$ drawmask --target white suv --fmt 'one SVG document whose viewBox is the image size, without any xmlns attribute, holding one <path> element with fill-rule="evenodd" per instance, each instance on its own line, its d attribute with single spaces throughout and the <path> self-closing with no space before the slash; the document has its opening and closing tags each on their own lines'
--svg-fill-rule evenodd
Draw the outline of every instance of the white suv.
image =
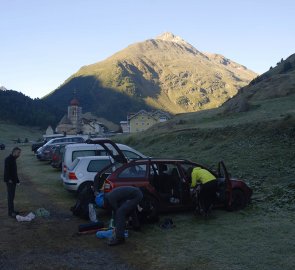
<svg viewBox="0 0 295 270">
<path fill-rule="evenodd" d="M 93 144 L 81 143 L 79 144 L 70 144 L 65 147 L 65 150 L 62 159 L 62 169 L 61 178 L 64 182 L 68 169 L 73 166 L 72 165 L 73 161 L 78 157 L 87 156 L 109 156 L 105 149 L 100 145 L 98 144 Z M 126 145 L 122 144 L 116 144 L 118 147 L 123 153 L 125 157 L 129 160 L 142 158 L 146 158 L 146 156 L 132 148 Z"/>
<path fill-rule="evenodd" d="M 69 191 L 73 191 L 78 192 L 82 190 L 86 185 L 92 185 L 94 178 L 98 171 L 99 171 L 108 165 L 113 163 L 113 159 L 109 156 L 90 156 L 86 157 L 77 157 L 72 164 L 68 169 L 63 179 L 63 184 L 65 188 Z"/>
</svg>

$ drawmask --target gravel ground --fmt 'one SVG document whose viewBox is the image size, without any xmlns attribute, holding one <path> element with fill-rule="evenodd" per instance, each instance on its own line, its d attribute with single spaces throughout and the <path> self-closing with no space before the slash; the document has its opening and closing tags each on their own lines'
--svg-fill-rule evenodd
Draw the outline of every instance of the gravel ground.
<svg viewBox="0 0 295 270">
<path fill-rule="evenodd" d="M 0 260 L 0 269 L 5 270 L 12 270 L 10 269 L 18 270 L 41 269 L 57 269 L 72 270 L 77 269 L 81 270 L 106 269 L 116 269 L 129 270 L 134 269 L 123 262 L 118 258 L 117 258 L 107 250 L 96 249 L 86 250 L 80 248 L 76 249 L 66 250 L 59 252 L 46 249 L 46 250 L 38 248 L 39 249 L 32 249 L 28 251 L 18 252 L 16 254 L 12 251 L 6 252 L 1 251 Z"/>
</svg>

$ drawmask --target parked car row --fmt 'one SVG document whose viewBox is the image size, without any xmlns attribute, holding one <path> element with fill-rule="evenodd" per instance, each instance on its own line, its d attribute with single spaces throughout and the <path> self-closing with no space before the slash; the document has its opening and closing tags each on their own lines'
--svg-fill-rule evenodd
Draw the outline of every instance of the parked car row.
<svg viewBox="0 0 295 270">
<path fill-rule="evenodd" d="M 107 148 L 105 148 L 99 144 L 95 144 L 90 140 L 85 142 L 83 138 L 79 136 L 73 136 L 69 137 L 65 137 L 52 139 L 45 144 L 36 151 L 36 158 L 41 161 L 49 161 L 52 167 L 62 170 L 61 179 L 66 190 L 79 193 L 85 186 L 93 185 L 94 177 L 98 172 L 106 166 L 106 165 L 114 163 L 114 159 L 111 156 L 111 152 L 113 155 L 116 151 L 115 148 L 119 148 L 122 153 L 127 160 L 139 159 L 140 158 L 145 158 L 146 156 L 132 148 L 123 144 L 115 144 L 109 140 L 110 142 Z M 99 142 L 102 139 L 98 139 Z M 103 141 L 107 141 L 104 138 Z"/>
<path fill-rule="evenodd" d="M 62 158 L 62 170 L 61 178 L 63 182 L 65 189 L 71 191 L 75 191 L 80 192 L 86 185 L 90 185 L 93 183 L 95 174 L 106 166 L 106 165 L 114 163 L 114 158 L 112 158 L 111 153 L 113 156 L 116 151 L 114 145 L 120 149 L 122 155 L 128 160 L 132 160 L 136 159 L 145 158 L 146 156 L 132 148 L 126 145 L 122 144 L 109 144 L 106 150 L 102 145 L 94 143 L 90 141 L 85 144 L 74 144 L 65 146 L 65 149 Z M 94 163 L 97 169 L 94 175 L 93 168 Z M 102 140 L 105 142 L 110 140 Z M 96 158 L 98 155 L 100 158 Z M 83 159 L 80 157 L 86 157 Z"/>
<path fill-rule="evenodd" d="M 250 201 L 252 194 L 252 190 L 245 182 L 240 179 L 231 178 L 224 163 L 220 161 L 215 171 L 195 162 L 183 159 L 157 158 L 153 158 L 147 157 L 129 146 L 122 144 L 117 144 L 108 139 L 99 139 L 95 140 L 89 140 L 83 143 L 65 142 L 57 144 L 51 142 L 43 146 L 45 152 L 49 144 L 54 145 L 52 157 L 52 167 L 62 168 L 61 179 L 66 190 L 78 193 L 86 186 L 92 185 L 95 177 L 103 184 L 103 189 L 106 194 L 116 187 L 125 186 L 135 186 L 141 188 L 144 194 L 144 198 L 141 204 L 145 212 L 152 217 L 156 216 L 161 212 L 189 209 L 195 207 L 195 202 L 190 192 L 191 177 L 189 172 L 195 167 L 199 167 L 204 168 L 211 172 L 216 177 L 218 184 L 218 189 L 215 205 L 223 207 L 229 210 L 236 210 L 243 209 Z"/>
<path fill-rule="evenodd" d="M 60 145 L 65 144 L 77 143 L 81 143 L 85 142 L 84 138 L 80 136 L 68 136 L 60 138 L 55 138 L 50 140 L 44 144 L 44 145 L 37 149 L 36 153 L 36 157 L 40 160 L 46 161 L 50 161 L 52 158 L 53 151 L 54 147 Z"/>
<path fill-rule="evenodd" d="M 61 134 L 54 134 L 52 135 L 48 135 L 44 138 L 42 139 L 44 140 L 39 140 L 36 142 L 32 143 L 31 148 L 31 149 L 35 154 L 37 150 L 50 140 L 52 139 L 66 137 L 65 135 Z"/>
</svg>

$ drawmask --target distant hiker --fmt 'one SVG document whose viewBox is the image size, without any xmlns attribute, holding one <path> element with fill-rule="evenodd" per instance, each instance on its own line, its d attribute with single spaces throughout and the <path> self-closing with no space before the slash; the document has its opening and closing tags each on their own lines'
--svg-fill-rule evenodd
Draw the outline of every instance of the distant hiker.
<svg viewBox="0 0 295 270">
<path fill-rule="evenodd" d="M 8 209 L 8 215 L 12 217 L 16 217 L 17 214 L 19 214 L 14 208 L 14 199 L 15 195 L 16 185 L 20 183 L 17 172 L 17 168 L 16 159 L 20 156 L 21 152 L 21 148 L 16 147 L 12 149 L 12 153 L 7 157 L 6 158 L 4 164 L 4 182 L 6 182 L 7 188 Z"/>
<path fill-rule="evenodd" d="M 196 167 L 192 169 L 191 174 L 191 181 L 192 179 L 191 186 L 192 188 L 196 187 L 197 184 L 200 184 L 200 191 L 199 198 L 201 206 L 201 211 L 203 211 L 204 215 L 208 215 L 213 205 L 216 195 L 217 188 L 217 184 L 216 177 L 211 173 L 207 170 L 200 167 Z"/>
<path fill-rule="evenodd" d="M 108 209 L 109 207 L 113 210 L 114 216 L 115 228 L 115 232 L 114 236 L 110 239 L 108 245 L 112 246 L 124 243 L 125 239 L 124 232 L 125 232 L 126 220 L 127 216 L 132 216 L 133 220 L 138 223 L 137 214 L 136 212 L 137 206 L 142 199 L 143 195 L 140 189 L 135 187 L 129 186 L 122 187 L 118 187 L 114 189 L 110 192 L 106 194 L 104 199 L 105 205 Z"/>
</svg>

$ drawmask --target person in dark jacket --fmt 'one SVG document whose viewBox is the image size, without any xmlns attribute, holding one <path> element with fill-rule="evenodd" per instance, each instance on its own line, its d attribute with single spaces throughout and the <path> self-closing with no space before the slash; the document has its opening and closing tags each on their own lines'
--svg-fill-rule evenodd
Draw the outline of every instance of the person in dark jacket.
<svg viewBox="0 0 295 270">
<path fill-rule="evenodd" d="M 8 208 L 8 215 L 12 217 L 14 217 L 19 213 L 14 210 L 14 199 L 15 195 L 16 185 L 20 183 L 17 172 L 17 168 L 16 159 L 20 156 L 21 152 L 21 148 L 15 147 L 12 151 L 12 153 L 5 159 L 4 174 L 4 182 L 6 182 L 7 188 Z"/>
<path fill-rule="evenodd" d="M 126 224 L 126 220 L 127 216 L 131 216 L 136 219 L 136 210 L 137 206 L 142 199 L 143 195 L 140 189 L 135 187 L 129 186 L 125 186 L 123 187 L 118 187 L 114 189 L 110 192 L 105 195 L 104 199 L 106 207 L 110 207 L 113 211 L 114 215 L 115 229 L 115 235 L 109 241 L 109 245 L 112 246 L 124 243 L 125 239 L 124 235 Z"/>
</svg>

